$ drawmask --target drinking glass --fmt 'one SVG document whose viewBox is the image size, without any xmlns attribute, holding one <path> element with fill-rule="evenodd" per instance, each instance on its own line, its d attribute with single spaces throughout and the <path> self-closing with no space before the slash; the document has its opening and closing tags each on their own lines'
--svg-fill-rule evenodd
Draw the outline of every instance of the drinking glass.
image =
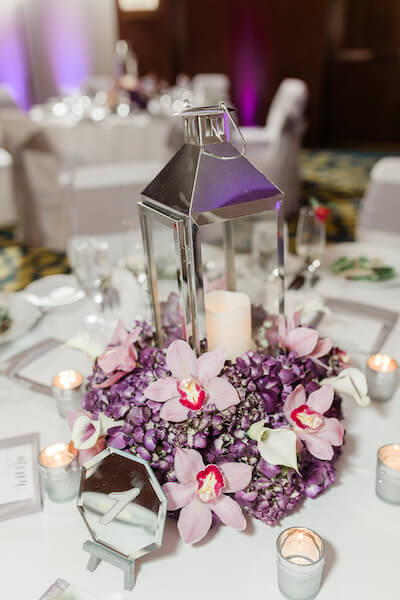
<svg viewBox="0 0 400 600">
<path fill-rule="evenodd" d="M 125 219 L 122 221 L 123 233 L 123 253 L 122 266 L 124 267 L 134 275 L 138 283 L 144 287 L 147 281 L 146 262 L 139 224 L 135 219 Z"/>
<path fill-rule="evenodd" d="M 325 223 L 319 220 L 315 214 L 313 208 L 309 207 L 303 207 L 300 211 L 296 234 L 296 253 L 304 259 L 305 272 L 307 277 L 310 282 L 314 273 L 321 263 L 321 258 L 324 250 L 326 239 Z"/>
<path fill-rule="evenodd" d="M 108 242 L 94 237 L 88 238 L 75 238 L 70 241 L 70 260 L 72 268 L 79 283 L 89 299 L 93 302 L 95 308 L 95 312 L 90 314 L 85 317 L 85 322 L 89 325 L 96 325 L 103 324 L 104 320 L 100 315 L 101 308 L 104 301 L 104 292 L 110 286 L 110 282 L 112 269 Z"/>
</svg>

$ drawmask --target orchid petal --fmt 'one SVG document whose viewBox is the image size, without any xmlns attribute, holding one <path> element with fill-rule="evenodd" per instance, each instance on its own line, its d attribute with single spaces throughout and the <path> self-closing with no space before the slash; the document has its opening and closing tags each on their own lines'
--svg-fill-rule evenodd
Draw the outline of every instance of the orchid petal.
<svg viewBox="0 0 400 600">
<path fill-rule="evenodd" d="M 110 344 L 111 345 L 115 346 L 120 345 L 124 343 L 128 335 L 128 333 L 124 325 L 121 320 L 118 320 L 118 323 L 116 328 L 111 339 Z"/>
<path fill-rule="evenodd" d="M 196 475 L 205 468 L 201 454 L 197 451 L 192 449 L 185 449 L 177 448 L 175 453 L 174 466 L 177 479 L 182 484 L 192 483 L 196 481 Z"/>
<path fill-rule="evenodd" d="M 210 506 L 196 498 L 184 507 L 181 510 L 178 521 L 178 529 L 181 536 L 185 543 L 193 544 L 201 540 L 208 532 L 211 526 L 212 520 L 212 516 Z"/>
<path fill-rule="evenodd" d="M 273 465 L 283 465 L 293 468 L 298 471 L 296 447 L 296 442 L 297 438 L 295 432 L 287 428 L 271 429 L 265 427 L 261 438 L 258 442 L 258 449 L 263 459 Z"/>
<path fill-rule="evenodd" d="M 251 480 L 252 474 L 252 467 L 243 463 L 225 463 L 218 466 L 223 474 L 225 482 L 224 489 L 224 493 L 233 493 L 242 490 L 248 486 Z"/>
<path fill-rule="evenodd" d="M 318 341 L 318 333 L 313 329 L 305 327 L 299 327 L 291 331 L 290 331 L 286 337 L 286 346 L 292 351 L 296 352 L 300 356 L 304 356 L 310 354 L 314 349 Z"/>
<path fill-rule="evenodd" d="M 112 375 L 106 379 L 106 380 L 101 383 L 97 384 L 93 384 L 92 387 L 96 389 L 103 389 L 109 387 L 120 380 L 122 378 L 127 375 L 127 372 L 123 371 L 118 371 Z"/>
<path fill-rule="evenodd" d="M 326 418 L 322 427 L 318 432 L 318 437 L 323 437 L 330 442 L 330 444 L 335 446 L 339 446 L 343 444 L 343 438 L 344 434 L 343 427 L 339 420 L 335 418 Z"/>
<path fill-rule="evenodd" d="M 75 420 L 72 431 L 71 436 L 72 441 L 74 445 L 77 450 L 86 450 L 94 446 L 100 436 L 101 426 L 100 421 L 91 421 L 86 415 L 82 415 Z M 84 435 L 87 427 L 91 425 L 94 427 L 94 432 L 90 437 L 83 441 Z"/>
<path fill-rule="evenodd" d="M 291 331 L 300 326 L 301 323 L 302 309 L 301 309 L 294 312 L 287 317 L 287 333 L 291 332 Z"/>
<path fill-rule="evenodd" d="M 239 505 L 236 501 L 229 497 L 222 494 L 217 500 L 210 505 L 211 509 L 220 519 L 224 524 L 240 531 L 244 530 L 247 526 L 247 522 Z"/>
<path fill-rule="evenodd" d="M 323 415 L 329 409 L 331 405 L 333 400 L 334 392 L 332 386 L 327 384 L 311 393 L 308 399 L 308 406 L 313 410 Z"/>
<path fill-rule="evenodd" d="M 320 432 L 307 433 L 303 431 L 298 431 L 298 434 L 304 442 L 306 446 L 308 451 L 315 457 L 321 460 L 331 460 L 333 456 L 334 452 L 331 443 L 326 439 L 320 435 Z"/>
<path fill-rule="evenodd" d="M 283 412 L 285 417 L 289 423 L 292 423 L 291 415 L 292 411 L 299 407 L 302 404 L 306 403 L 306 395 L 304 387 L 302 385 L 298 385 L 295 390 L 290 393 L 286 399 L 283 406 Z"/>
<path fill-rule="evenodd" d="M 130 333 L 127 335 L 126 342 L 129 342 L 130 344 L 134 344 L 138 339 L 141 332 L 142 327 L 137 327 Z"/>
<path fill-rule="evenodd" d="M 240 398 L 235 388 L 226 379 L 219 377 L 215 377 L 204 388 L 208 395 L 208 403 L 216 405 L 217 410 L 221 411 L 226 409 L 231 406 L 236 405 L 240 402 Z"/>
<path fill-rule="evenodd" d="M 221 348 L 215 348 L 214 350 L 202 354 L 197 360 L 197 376 L 200 383 L 203 387 L 211 380 L 219 375 L 224 365 L 225 359 L 225 351 Z"/>
<path fill-rule="evenodd" d="M 251 427 L 247 430 L 247 434 L 249 438 L 255 441 L 259 441 L 265 428 L 264 425 L 264 420 L 261 420 L 251 425 Z"/>
<path fill-rule="evenodd" d="M 331 349 L 333 345 L 331 338 L 327 338 L 323 339 L 320 339 L 317 343 L 314 349 L 309 355 L 309 356 L 313 358 L 317 358 L 325 356 Z"/>
<path fill-rule="evenodd" d="M 193 499 L 197 489 L 197 483 L 193 482 L 183 485 L 179 483 L 172 482 L 168 482 L 161 487 L 167 499 L 168 503 L 168 510 L 174 510 L 179 509 L 186 505 Z"/>
<path fill-rule="evenodd" d="M 166 356 L 166 363 L 173 376 L 177 377 L 179 379 L 190 377 L 196 374 L 197 360 L 195 355 L 188 343 L 182 340 L 174 340 L 168 348 Z"/>
<path fill-rule="evenodd" d="M 181 422 L 186 420 L 188 416 L 189 409 L 181 404 L 178 398 L 172 398 L 164 403 L 161 409 L 160 414 L 161 418 L 167 421 L 174 422 Z"/>
<path fill-rule="evenodd" d="M 144 391 L 145 397 L 156 402 L 164 402 L 170 399 L 179 397 L 177 387 L 178 379 L 171 377 L 165 377 L 158 380 L 149 385 Z"/>
</svg>

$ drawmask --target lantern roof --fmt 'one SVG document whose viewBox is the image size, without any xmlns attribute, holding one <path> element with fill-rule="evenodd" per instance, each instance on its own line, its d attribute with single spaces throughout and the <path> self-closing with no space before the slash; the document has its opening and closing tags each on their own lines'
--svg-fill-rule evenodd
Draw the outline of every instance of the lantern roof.
<svg viewBox="0 0 400 600">
<path fill-rule="evenodd" d="M 142 193 L 156 208 L 185 217 L 192 217 L 199 225 L 219 220 L 228 220 L 242 216 L 259 213 L 275 207 L 276 203 L 284 198 L 282 192 L 270 181 L 243 155 L 239 154 L 237 148 L 227 141 L 206 145 L 197 145 L 186 142 Z"/>
</svg>

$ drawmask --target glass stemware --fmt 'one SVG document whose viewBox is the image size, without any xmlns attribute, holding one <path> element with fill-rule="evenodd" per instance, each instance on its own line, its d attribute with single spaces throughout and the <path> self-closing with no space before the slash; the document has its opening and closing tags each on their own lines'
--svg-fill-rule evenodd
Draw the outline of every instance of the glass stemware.
<svg viewBox="0 0 400 600">
<path fill-rule="evenodd" d="M 71 265 L 79 283 L 89 299 L 92 301 L 95 307 L 95 312 L 88 314 L 85 318 L 85 322 L 91 326 L 99 325 L 104 323 L 104 319 L 100 315 L 101 309 L 104 303 L 104 296 L 105 292 L 110 286 L 112 267 L 110 259 L 109 245 L 106 241 L 92 237 L 87 238 L 73 238 L 70 243 L 70 259 Z"/>
<path fill-rule="evenodd" d="M 326 236 L 325 223 L 317 218 L 313 208 L 309 207 L 303 207 L 300 211 L 296 234 L 296 253 L 304 259 L 304 266 L 305 274 L 309 284 L 310 284 L 315 272 L 321 264 L 321 260 L 326 241 Z"/>
</svg>

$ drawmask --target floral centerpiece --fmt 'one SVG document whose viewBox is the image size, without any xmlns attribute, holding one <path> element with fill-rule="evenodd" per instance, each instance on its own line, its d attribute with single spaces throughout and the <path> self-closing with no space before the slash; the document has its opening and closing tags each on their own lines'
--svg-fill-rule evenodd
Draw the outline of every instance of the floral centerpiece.
<svg viewBox="0 0 400 600">
<path fill-rule="evenodd" d="M 106 445 L 132 452 L 149 462 L 161 484 L 168 499 L 168 508 L 176 516 L 179 509 L 178 526 L 182 538 L 190 544 L 202 539 L 212 524 L 220 522 L 240 530 L 247 524 L 243 512 L 270 525 L 275 525 L 308 497 L 315 498 L 336 481 L 335 463 L 340 455 L 343 438 L 341 398 L 336 391 L 351 393 L 362 405 L 368 402 L 364 378 L 357 369 L 347 368 L 345 352 L 332 346 L 330 339 L 320 339 L 316 330 L 300 325 L 301 312 L 279 321 L 279 331 L 273 334 L 270 319 L 262 312 L 256 348 L 233 361 L 224 361 L 224 352 L 219 349 L 196 356 L 188 344 L 179 338 L 179 329 L 166 328 L 167 348 L 157 348 L 153 330 L 147 322 L 137 322 L 135 330 L 129 334 L 120 322 L 110 345 L 96 361 L 83 400 L 83 412 L 70 416 L 73 441 L 82 461 L 102 450 Z"/>
</svg>

